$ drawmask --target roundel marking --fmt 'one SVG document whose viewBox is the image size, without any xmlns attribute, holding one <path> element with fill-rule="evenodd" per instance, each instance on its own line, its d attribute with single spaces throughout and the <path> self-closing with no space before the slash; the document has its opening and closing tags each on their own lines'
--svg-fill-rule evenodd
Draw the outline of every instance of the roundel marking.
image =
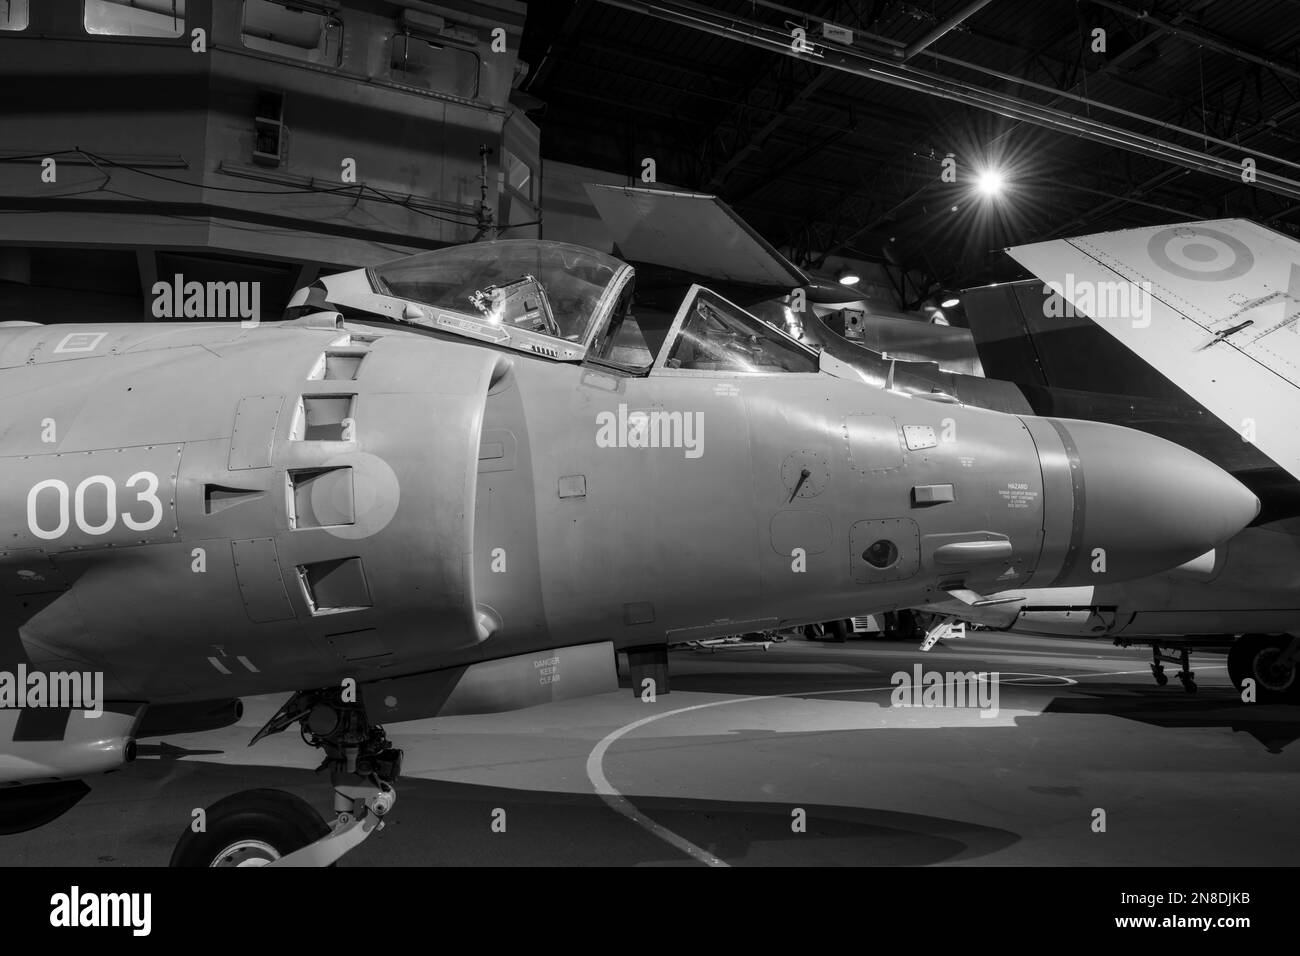
<svg viewBox="0 0 1300 956">
<path fill-rule="evenodd" d="M 1179 226 L 1164 229 L 1153 234 L 1148 243 L 1148 254 L 1156 265 L 1175 276 L 1198 281 L 1219 282 L 1237 278 L 1249 272 L 1254 267 L 1254 256 L 1245 243 L 1226 233 L 1211 228 Z"/>
</svg>

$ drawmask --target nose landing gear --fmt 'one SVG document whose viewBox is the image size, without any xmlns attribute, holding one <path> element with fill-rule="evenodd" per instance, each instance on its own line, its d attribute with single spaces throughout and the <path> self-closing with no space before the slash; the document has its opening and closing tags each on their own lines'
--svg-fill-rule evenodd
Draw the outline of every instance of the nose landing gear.
<svg viewBox="0 0 1300 956">
<path fill-rule="evenodd" d="M 282 791 L 265 789 L 245 791 L 227 797 L 203 811 L 181 837 L 171 857 L 171 866 L 329 866 L 384 826 L 384 819 L 396 802 L 395 782 L 400 775 L 402 752 L 390 746 L 381 726 L 370 724 L 361 704 L 344 700 L 340 688 L 296 692 L 254 737 L 251 743 L 299 723 L 303 741 L 326 752 L 320 769 L 329 769 L 334 795 L 335 821 L 328 825 L 304 799 Z"/>
<path fill-rule="evenodd" d="M 1194 680 L 1195 674 L 1190 669 L 1190 657 L 1191 649 L 1186 646 L 1179 648 L 1177 656 L 1171 656 L 1163 653 L 1160 645 L 1152 645 L 1153 660 L 1150 666 L 1156 683 L 1160 686 L 1164 686 L 1169 682 L 1162 663 L 1176 663 L 1180 665 L 1180 669 L 1176 675 L 1187 693 L 1195 693 L 1198 689 Z"/>
</svg>

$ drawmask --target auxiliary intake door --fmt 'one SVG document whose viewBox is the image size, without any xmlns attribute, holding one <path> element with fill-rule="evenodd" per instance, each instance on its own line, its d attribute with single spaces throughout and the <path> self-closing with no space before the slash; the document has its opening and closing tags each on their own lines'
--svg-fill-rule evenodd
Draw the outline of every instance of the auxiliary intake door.
<svg viewBox="0 0 1300 956">
<path fill-rule="evenodd" d="M 909 579 L 918 572 L 920 564 L 919 529 L 915 521 L 905 518 L 862 520 L 853 525 L 850 532 L 850 566 L 854 581 L 860 584 L 873 584 Z"/>
</svg>

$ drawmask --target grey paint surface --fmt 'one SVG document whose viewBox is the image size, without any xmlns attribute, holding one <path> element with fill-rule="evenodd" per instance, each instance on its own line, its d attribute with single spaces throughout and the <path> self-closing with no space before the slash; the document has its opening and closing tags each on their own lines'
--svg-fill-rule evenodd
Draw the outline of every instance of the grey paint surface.
<svg viewBox="0 0 1300 956">
<path fill-rule="evenodd" d="M 494 706 L 523 706 L 593 685 L 590 656 L 562 649 L 607 643 L 612 650 L 926 604 L 957 588 L 987 591 L 1039 581 L 1088 585 L 1137 577 L 1185 562 L 1239 531 L 1256 513 L 1255 497 L 1210 463 L 1168 442 L 1112 426 L 1033 419 L 917 399 L 825 372 L 734 373 L 660 367 L 642 374 L 591 361 L 557 360 L 417 326 L 320 313 L 247 329 L 202 324 L 7 328 L 0 339 L 0 402 L 9 412 L 0 445 L 10 476 L 0 506 L 11 547 L 0 554 L 0 577 L 36 590 L 7 589 L 0 602 L 20 656 L 35 666 L 103 669 L 109 698 L 157 702 L 216 699 L 334 685 L 346 679 L 390 690 L 367 697 L 387 720 L 437 713 L 452 693 L 436 675 L 510 658 L 536 673 Z M 698 423 L 696 447 L 601 447 L 600 421 L 653 410 Z M 352 480 L 321 483 L 351 496 L 310 503 L 311 514 L 353 519 L 333 526 L 305 520 L 300 476 L 350 468 Z M 313 434 L 302 420 L 314 397 L 339 398 L 319 406 L 352 416 Z M 320 377 L 337 350 L 365 357 L 340 380 Z M 1079 454 L 1063 462 L 1042 436 L 1070 434 Z M 952 485 L 952 501 L 916 502 L 914 487 Z M 893 559 L 874 567 L 868 549 L 886 541 Z M 1070 549 L 1107 553 L 1104 565 L 1070 558 Z M 991 541 L 1006 547 L 953 549 L 954 543 Z M 606 295 L 596 324 L 607 321 L 616 301 Z M 346 299 L 348 279 L 328 285 Z M 87 348 L 67 354 L 68 335 Z"/>
</svg>

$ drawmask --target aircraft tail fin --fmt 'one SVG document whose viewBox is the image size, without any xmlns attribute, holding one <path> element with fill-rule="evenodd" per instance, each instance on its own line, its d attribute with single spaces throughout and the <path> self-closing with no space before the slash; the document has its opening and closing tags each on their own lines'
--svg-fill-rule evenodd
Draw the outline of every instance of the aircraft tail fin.
<svg viewBox="0 0 1300 956">
<path fill-rule="evenodd" d="M 1068 389 L 1084 392 L 1132 396 L 1171 402 L 1188 402 L 1187 394 L 1087 317 L 1067 309 L 1062 299 L 1041 279 L 1033 279 L 965 290 L 962 295 L 963 307 L 985 376 L 1039 389 Z M 1053 413 L 1048 407 L 1038 413 Z"/>
</svg>

